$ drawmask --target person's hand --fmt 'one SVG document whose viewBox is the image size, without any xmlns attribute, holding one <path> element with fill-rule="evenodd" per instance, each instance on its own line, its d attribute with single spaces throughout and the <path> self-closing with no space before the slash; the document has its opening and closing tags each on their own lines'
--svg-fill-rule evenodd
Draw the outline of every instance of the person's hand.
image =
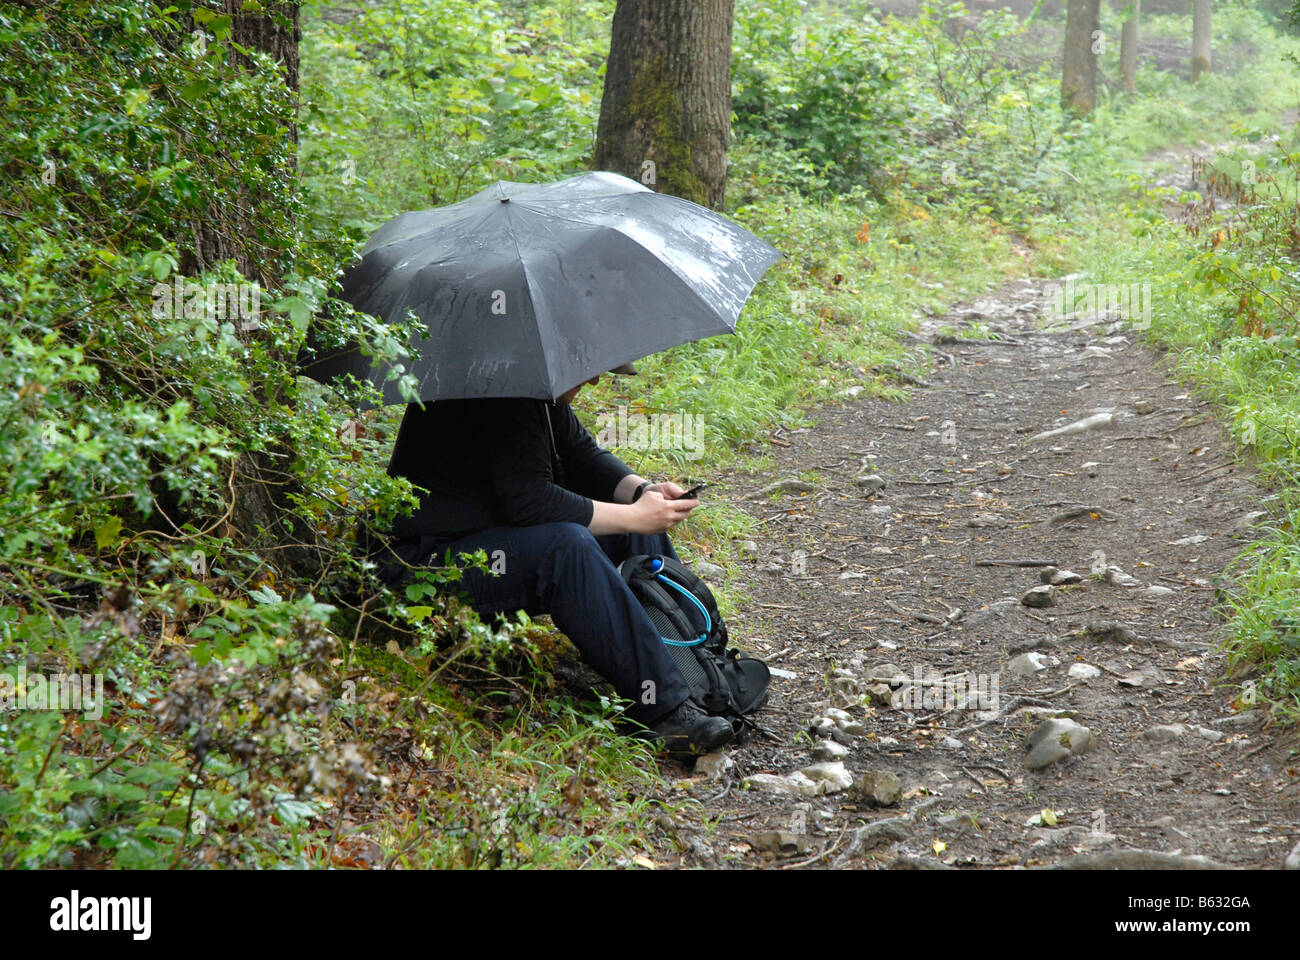
<svg viewBox="0 0 1300 960">
<path fill-rule="evenodd" d="M 659 490 L 647 489 L 632 507 L 635 516 L 632 532 L 653 535 L 664 533 L 689 516 L 691 512 L 700 502 L 696 499 L 682 500 L 666 498 Z M 660 487 L 669 486 L 676 488 L 678 496 L 683 491 L 674 484 L 665 484 Z"/>
<path fill-rule="evenodd" d="M 653 491 L 660 493 L 665 499 L 672 500 L 678 498 L 687 491 L 674 482 L 669 481 L 665 481 L 653 485 L 647 489 L 647 493 Z"/>
</svg>

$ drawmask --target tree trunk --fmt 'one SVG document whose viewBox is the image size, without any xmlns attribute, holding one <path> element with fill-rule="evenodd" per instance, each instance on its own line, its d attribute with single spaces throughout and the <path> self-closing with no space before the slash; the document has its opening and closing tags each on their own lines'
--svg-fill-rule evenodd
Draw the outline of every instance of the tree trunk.
<svg viewBox="0 0 1300 960">
<path fill-rule="evenodd" d="M 278 203 L 277 196 L 252 197 L 224 195 L 209 202 L 207 216 L 192 224 L 193 244 L 186 262 L 182 262 L 182 272 L 200 272 L 224 260 L 234 260 L 240 273 L 250 280 L 259 281 L 264 288 L 277 282 L 273 261 L 277 251 L 265 251 L 256 241 L 255 212 L 262 203 Z M 248 57 L 234 49 L 234 45 L 253 51 L 266 53 L 283 66 L 287 88 L 296 100 L 299 87 L 299 65 L 298 46 L 301 34 L 298 1 L 275 0 L 261 3 L 263 13 L 243 12 L 244 0 L 222 0 L 223 14 L 231 17 L 229 41 L 231 62 L 245 68 L 251 65 Z M 287 189 L 296 172 L 292 161 L 286 168 L 275 172 Z M 288 133 L 289 141 L 296 146 L 296 123 L 291 123 Z"/>
<path fill-rule="evenodd" d="M 1211 0 L 1193 0 L 1193 34 L 1191 72 L 1192 82 L 1199 80 L 1202 76 L 1211 72 Z"/>
<path fill-rule="evenodd" d="M 1100 0 L 1068 0 L 1062 79 L 1062 105 L 1066 110 L 1079 115 L 1090 113 L 1096 107 L 1096 55 L 1093 51 L 1094 35 L 1099 29 Z"/>
<path fill-rule="evenodd" d="M 717 209 L 723 206 L 731 117 L 730 68 L 734 0 L 617 0 L 594 154 L 594 167 L 627 175 L 657 190 Z"/>
<path fill-rule="evenodd" d="M 263 293 L 278 286 L 280 249 L 266 244 L 259 232 L 259 214 L 269 210 L 285 211 L 285 198 L 296 194 L 296 150 L 282 151 L 278 146 L 266 154 L 275 158 L 271 188 L 251 193 L 232 176 L 228 184 L 215 180 L 202 217 L 182 226 L 177 242 L 181 250 L 179 273 L 191 277 L 229 259 L 246 279 L 257 282 Z M 315 533 L 299 520 L 289 497 L 300 489 L 290 467 L 294 452 L 282 444 L 270 449 L 240 453 L 231 482 L 232 503 L 227 526 L 220 533 L 237 538 L 244 547 L 261 549 L 281 572 L 314 578 L 320 568 Z M 269 55 L 281 66 L 287 93 L 296 105 L 299 83 L 300 4 L 295 0 L 262 0 L 259 12 L 244 9 L 246 0 L 223 0 L 221 13 L 230 17 L 229 62 L 243 69 L 251 69 L 251 59 L 235 47 Z M 211 31 L 190 19 L 183 34 L 167 38 L 170 43 L 212 42 Z M 287 133 L 288 143 L 297 146 L 296 123 L 290 118 Z M 154 490 L 160 502 L 182 514 L 178 505 L 168 503 L 168 492 Z M 266 384 L 257 384 L 258 402 L 267 402 Z M 203 41 L 193 32 L 202 29 Z M 182 139 L 182 155 L 188 150 Z M 221 162 L 206 157 L 203 162 Z"/>
<path fill-rule="evenodd" d="M 1123 87 L 1126 92 L 1132 94 L 1136 92 L 1137 53 L 1140 9 L 1140 0 L 1132 0 L 1132 13 L 1123 23 L 1121 34 L 1121 74 Z"/>
</svg>

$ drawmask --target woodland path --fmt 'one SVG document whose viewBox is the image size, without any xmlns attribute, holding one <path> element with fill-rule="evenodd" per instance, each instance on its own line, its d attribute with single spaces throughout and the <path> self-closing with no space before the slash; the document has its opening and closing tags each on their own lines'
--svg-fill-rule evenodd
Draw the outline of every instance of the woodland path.
<svg viewBox="0 0 1300 960">
<path fill-rule="evenodd" d="M 926 319 L 915 338 L 928 344 L 931 369 L 906 403 L 856 397 L 819 411 L 815 427 L 775 436 L 773 470 L 718 478 L 709 499 L 733 499 L 760 518 L 759 533 L 731 586 L 747 598 L 729 624 L 734 639 L 781 671 L 760 721 L 769 735 L 686 768 L 663 763 L 672 787 L 652 838 L 662 865 L 806 868 L 837 867 L 1197 866 L 1280 867 L 1300 834 L 1300 766 L 1294 732 L 1269 729 L 1266 713 L 1241 703 L 1241 680 L 1226 682 L 1215 580 L 1244 547 L 1270 501 L 1236 460 L 1212 408 L 1161 370 L 1158 358 L 1123 321 L 1045 325 L 1051 294 L 1046 280 L 1017 280 L 946 315 Z M 1034 771 L 1026 766 L 1028 735 L 1051 717 L 1088 727 L 1096 746 Z M 1020 598 L 1041 582 L 1038 567 L 984 566 L 981 561 L 1049 561 L 1083 580 L 1053 588 L 1053 606 L 1027 607 Z M 956 708 L 942 697 L 944 679 L 998 685 L 997 698 Z M 773 480 L 810 472 L 820 478 L 811 491 L 752 497 Z M 1035 435 L 1101 413 L 1112 422 L 1086 431 L 1043 439 Z M 907 675 L 917 696 L 870 682 L 895 671 Z"/>
</svg>

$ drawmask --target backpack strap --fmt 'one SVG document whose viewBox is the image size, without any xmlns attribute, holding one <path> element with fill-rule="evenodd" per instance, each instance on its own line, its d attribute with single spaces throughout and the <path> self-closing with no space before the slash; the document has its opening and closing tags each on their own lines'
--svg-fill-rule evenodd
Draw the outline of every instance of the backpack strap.
<svg viewBox="0 0 1300 960">
<path fill-rule="evenodd" d="M 697 659 L 704 671 L 707 678 L 707 691 L 701 704 L 707 712 L 713 715 L 731 715 L 735 713 L 732 702 L 729 685 L 718 664 L 712 656 L 697 654 Z"/>
<path fill-rule="evenodd" d="M 690 638 L 696 636 L 696 630 L 687 618 L 677 601 L 657 582 L 653 570 L 657 569 L 654 562 L 663 558 L 644 555 L 630 558 L 619 565 L 619 573 L 641 602 L 651 604 L 666 616 L 682 637 Z M 707 632 L 696 640 L 686 643 L 663 638 L 665 643 L 677 646 L 695 646 L 705 641 L 708 636 Z"/>
<path fill-rule="evenodd" d="M 698 602 L 710 623 L 709 633 L 711 637 L 716 633 L 717 637 L 711 645 L 720 650 L 724 649 L 728 642 L 727 628 L 722 618 L 711 590 L 703 581 L 681 562 L 670 557 L 662 556 L 662 568 L 659 572 L 684 586 Z"/>
</svg>

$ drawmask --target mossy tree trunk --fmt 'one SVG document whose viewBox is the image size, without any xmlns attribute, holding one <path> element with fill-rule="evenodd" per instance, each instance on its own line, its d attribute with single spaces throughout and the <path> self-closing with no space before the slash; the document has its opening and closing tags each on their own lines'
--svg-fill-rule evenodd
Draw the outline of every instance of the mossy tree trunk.
<svg viewBox="0 0 1300 960">
<path fill-rule="evenodd" d="M 593 161 L 596 168 L 626 175 L 658 190 L 718 209 L 723 206 L 731 117 L 730 72 L 734 0 L 618 0 L 613 20 L 610 49 Z"/>
<path fill-rule="evenodd" d="M 292 105 L 286 129 L 263 150 L 266 176 L 256 187 L 243 182 L 233 166 L 204 181 L 213 189 L 203 200 L 203 216 L 177 225 L 181 274 L 191 277 L 225 261 L 233 261 L 240 274 L 261 287 L 263 310 L 270 291 L 279 286 L 284 223 L 268 231 L 265 224 L 273 216 L 293 222 L 291 198 L 297 194 L 296 145 L 296 107 L 299 85 L 300 3 L 295 0 L 265 0 L 256 6 L 243 0 L 222 0 L 219 16 L 229 16 L 229 36 L 224 40 L 230 65 L 243 70 L 252 69 L 250 54 L 265 53 L 278 64 L 285 82 L 285 95 Z M 238 457 L 231 483 L 232 504 L 225 534 L 235 537 L 245 546 L 263 549 L 281 571 L 305 577 L 316 575 L 318 568 L 314 533 L 300 521 L 291 506 L 291 496 L 301 490 L 290 468 L 294 454 L 286 445 L 246 451 Z M 211 21 L 198 22 L 189 17 L 186 33 L 168 39 L 173 43 L 214 42 Z M 223 164 L 226 160 L 188 145 L 183 135 L 180 144 L 181 155 L 196 156 L 204 164 Z M 160 483 L 154 494 L 172 518 L 185 512 Z M 266 384 L 257 385 L 263 401 L 269 400 Z M 241 331 L 241 336 L 259 337 L 255 329 Z"/>
<path fill-rule="evenodd" d="M 1132 94 L 1136 92 L 1137 51 L 1139 30 L 1140 0 L 1131 0 L 1131 14 L 1123 22 L 1121 33 L 1121 74 L 1123 87 L 1126 92 Z M 1130 5 L 1125 3 L 1126 8 Z"/>
<path fill-rule="evenodd" d="M 1065 109 L 1079 115 L 1090 113 L 1096 107 L 1096 55 L 1093 51 L 1094 35 L 1099 29 L 1100 0 L 1069 0 L 1067 7 L 1067 18 L 1064 48 L 1062 83 L 1062 104 Z"/>
<path fill-rule="evenodd" d="M 241 190 L 236 198 L 228 193 L 208 198 L 205 217 L 187 224 L 191 242 L 183 244 L 182 272 L 199 272 L 225 260 L 233 260 L 242 275 L 267 287 L 275 283 L 279 250 L 269 249 L 261 242 L 257 212 L 264 204 L 282 205 L 283 190 L 295 190 L 295 150 L 280 154 L 289 160 L 271 173 L 280 188 L 263 196 L 252 196 Z M 294 0 L 263 0 L 258 13 L 244 10 L 246 0 L 222 0 L 221 15 L 230 17 L 229 61 L 247 70 L 251 60 L 236 47 L 270 55 L 283 69 L 287 92 L 296 102 L 299 86 L 300 4 Z M 284 136 L 296 147 L 297 141 L 296 123 L 291 123 Z M 211 27 L 191 21 L 188 25 L 211 36 Z M 192 34 L 180 38 L 183 43 L 190 43 Z"/>
<path fill-rule="evenodd" d="M 1193 35 L 1191 69 L 1191 78 L 1194 82 L 1212 71 L 1211 52 L 1211 0 L 1193 0 Z"/>
</svg>

